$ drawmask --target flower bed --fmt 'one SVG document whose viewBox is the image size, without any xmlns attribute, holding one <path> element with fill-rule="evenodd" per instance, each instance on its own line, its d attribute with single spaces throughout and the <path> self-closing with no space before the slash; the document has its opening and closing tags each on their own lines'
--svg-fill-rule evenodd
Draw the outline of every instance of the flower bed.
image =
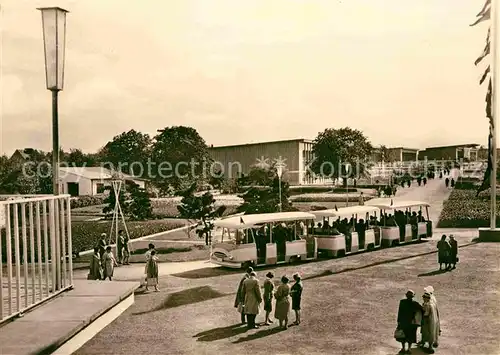
<svg viewBox="0 0 500 355">
<path fill-rule="evenodd" d="M 469 228 L 490 227 L 490 203 L 489 190 L 483 192 L 476 198 L 476 190 L 454 189 L 451 193 L 447 201 L 445 201 L 443 207 L 437 227 L 440 228 Z M 500 226 L 500 217 L 497 217 L 496 223 L 497 227 Z M 500 209 L 500 204 L 497 204 L 497 216 L 499 215 Z"/>
<path fill-rule="evenodd" d="M 179 205 L 182 198 L 178 197 L 171 198 L 164 198 L 152 199 L 151 202 L 153 209 L 153 215 L 163 218 L 175 218 L 179 217 L 179 213 L 177 207 Z M 214 197 L 216 201 L 215 204 L 216 207 L 223 205 L 227 207 L 224 215 L 234 214 L 237 207 L 244 201 L 235 195 L 219 195 Z"/>
</svg>

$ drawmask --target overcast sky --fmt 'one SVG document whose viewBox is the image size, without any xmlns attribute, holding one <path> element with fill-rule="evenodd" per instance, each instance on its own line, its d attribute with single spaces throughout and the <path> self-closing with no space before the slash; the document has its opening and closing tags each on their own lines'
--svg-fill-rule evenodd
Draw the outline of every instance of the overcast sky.
<svg viewBox="0 0 500 355">
<path fill-rule="evenodd" d="M 487 26 L 468 27 L 482 6 L 482 0 L 161 0 L 88 0 L 70 1 L 2 0 L 1 123 L 1 151 L 10 154 L 15 148 L 30 147 L 51 150 L 51 97 L 45 86 L 41 16 L 36 7 L 57 5 L 68 9 L 65 87 L 60 96 L 60 142 L 64 149 L 80 148 L 87 152 L 96 151 L 114 136 L 131 128 L 155 135 L 156 129 L 174 125 L 185 125 L 195 127 L 208 144 L 223 145 L 295 138 L 313 138 L 325 128 L 349 126 L 363 130 L 374 144 L 423 148 L 430 145 L 472 143 L 486 144 L 488 128 L 484 112 L 485 88 L 478 85 L 482 67 L 475 67 L 473 62 L 483 49 Z"/>
</svg>

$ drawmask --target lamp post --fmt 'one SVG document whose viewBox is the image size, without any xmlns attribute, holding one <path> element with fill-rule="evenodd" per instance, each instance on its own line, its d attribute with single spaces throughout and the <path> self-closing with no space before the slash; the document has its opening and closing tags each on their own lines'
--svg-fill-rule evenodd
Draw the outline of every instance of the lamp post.
<svg viewBox="0 0 500 355">
<path fill-rule="evenodd" d="M 282 212 L 282 202 L 281 185 L 281 179 L 283 171 L 283 166 L 281 165 L 277 165 L 276 168 L 277 173 L 279 182 L 279 211 Z"/>
<path fill-rule="evenodd" d="M 59 141 L 58 112 L 58 95 L 59 91 L 63 90 L 66 29 L 66 15 L 68 11 L 58 7 L 37 8 L 41 11 L 42 17 L 42 22 L 45 58 L 46 82 L 47 89 L 52 92 L 52 164 L 53 186 L 53 194 L 58 195 L 60 191 L 59 180 L 59 154 L 60 150 Z"/>
</svg>

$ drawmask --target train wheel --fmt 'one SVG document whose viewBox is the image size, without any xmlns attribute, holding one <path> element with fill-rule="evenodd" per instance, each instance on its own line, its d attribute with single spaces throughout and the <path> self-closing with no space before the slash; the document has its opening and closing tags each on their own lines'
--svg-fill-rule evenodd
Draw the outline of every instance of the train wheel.
<svg viewBox="0 0 500 355">
<path fill-rule="evenodd" d="M 393 240 L 391 244 L 391 247 L 394 247 L 399 245 L 399 242 L 397 240 Z"/>
<path fill-rule="evenodd" d="M 367 247 L 368 252 L 369 251 L 373 251 L 374 249 L 374 245 L 373 244 L 369 244 Z"/>
<path fill-rule="evenodd" d="M 340 258 L 345 256 L 345 252 L 344 250 L 340 250 L 339 252 L 338 250 L 337 257 L 338 257 Z"/>
</svg>

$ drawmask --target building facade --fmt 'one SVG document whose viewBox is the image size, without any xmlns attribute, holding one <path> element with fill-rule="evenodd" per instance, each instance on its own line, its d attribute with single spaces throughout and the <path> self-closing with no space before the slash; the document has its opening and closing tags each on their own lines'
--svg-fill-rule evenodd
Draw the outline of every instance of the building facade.
<svg viewBox="0 0 500 355">
<path fill-rule="evenodd" d="M 237 178 L 243 175 L 247 175 L 253 167 L 270 167 L 277 163 L 281 163 L 285 168 L 283 174 L 283 179 L 287 181 L 292 185 L 319 184 L 326 183 L 325 179 L 313 176 L 307 173 L 307 166 L 313 159 L 313 141 L 305 139 L 295 139 L 293 140 L 287 140 L 226 146 L 210 147 L 209 152 L 216 165 L 217 165 L 227 178 Z"/>
<path fill-rule="evenodd" d="M 61 167 L 59 172 L 62 185 L 61 189 L 61 193 L 73 196 L 92 196 L 101 195 L 105 193 L 107 187 L 112 185 L 113 177 L 113 172 L 110 170 L 103 167 Z M 123 178 L 126 180 L 132 181 L 137 184 L 140 188 L 145 188 L 145 180 L 122 174 Z"/>
<path fill-rule="evenodd" d="M 460 160 L 462 159 L 470 161 L 477 161 L 479 157 L 480 144 L 462 144 L 460 145 L 442 146 L 425 148 L 427 149 L 420 151 L 418 156 L 419 160 Z"/>
</svg>

